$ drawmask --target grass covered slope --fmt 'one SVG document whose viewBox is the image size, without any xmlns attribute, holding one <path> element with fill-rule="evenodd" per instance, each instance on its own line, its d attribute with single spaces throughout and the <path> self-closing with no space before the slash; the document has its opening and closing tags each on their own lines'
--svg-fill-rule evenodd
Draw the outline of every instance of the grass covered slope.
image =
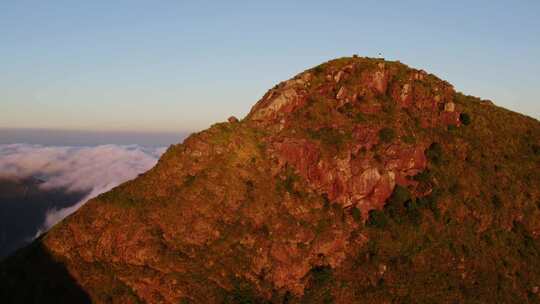
<svg viewBox="0 0 540 304">
<path fill-rule="evenodd" d="M 44 284 L 27 273 L 44 265 L 43 258 L 38 261 L 32 247 L 45 251 L 55 265 L 62 265 L 73 281 L 94 303 L 370 303 L 454 303 L 458 302 L 501 303 L 535 303 L 540 301 L 540 122 L 498 107 L 486 101 L 456 93 L 450 84 L 420 70 L 412 69 L 398 62 L 355 57 L 336 59 L 306 71 L 270 90 L 241 122 L 219 123 L 168 149 L 154 169 L 94 199 L 58 225 L 32 246 L 17 254 L 28 256 L 24 264 L 17 255 L 0 265 L 1 296 L 24 293 L 24 285 Z"/>
</svg>

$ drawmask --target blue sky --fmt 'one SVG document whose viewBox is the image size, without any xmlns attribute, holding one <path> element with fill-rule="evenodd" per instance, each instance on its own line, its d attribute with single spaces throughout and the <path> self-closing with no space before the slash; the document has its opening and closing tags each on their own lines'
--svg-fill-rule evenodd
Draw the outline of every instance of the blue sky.
<svg viewBox="0 0 540 304">
<path fill-rule="evenodd" d="M 267 89 L 303 70 L 333 58 L 355 54 L 375 57 L 379 51 L 388 59 L 401 61 L 411 66 L 424 69 L 454 84 L 457 90 L 492 100 L 497 104 L 536 118 L 540 117 L 540 1 L 294 1 L 120 1 L 46 1 L 0 0 L 0 128 L 48 128 L 69 130 L 163 132 L 182 132 L 202 129 L 233 114 L 242 118 Z"/>
</svg>

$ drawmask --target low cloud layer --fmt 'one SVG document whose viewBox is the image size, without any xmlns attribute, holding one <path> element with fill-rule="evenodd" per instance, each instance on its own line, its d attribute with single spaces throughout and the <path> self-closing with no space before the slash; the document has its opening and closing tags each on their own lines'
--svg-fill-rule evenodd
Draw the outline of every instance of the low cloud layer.
<svg viewBox="0 0 540 304">
<path fill-rule="evenodd" d="M 14 179 L 37 178 L 44 181 L 40 186 L 43 190 L 60 189 L 70 192 L 88 193 L 83 199 L 71 207 L 60 209 L 50 209 L 45 216 L 45 221 L 37 235 L 47 230 L 56 223 L 76 210 L 88 200 L 128 180 L 132 179 L 153 167 L 166 148 L 146 148 L 134 145 L 127 146 L 111 145 L 103 145 L 92 147 L 56 147 L 22 144 L 11 144 L 7 145 L 0 145 L 0 178 Z"/>
</svg>

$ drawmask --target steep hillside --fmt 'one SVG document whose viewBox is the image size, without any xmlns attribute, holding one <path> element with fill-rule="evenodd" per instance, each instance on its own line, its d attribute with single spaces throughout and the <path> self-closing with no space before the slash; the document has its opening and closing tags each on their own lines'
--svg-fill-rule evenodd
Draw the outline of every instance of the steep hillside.
<svg viewBox="0 0 540 304">
<path fill-rule="evenodd" d="M 216 124 L 207 130 L 190 136 L 181 144 L 171 146 L 152 170 L 91 201 L 36 242 L 0 265 L 0 293 L 5 302 L 54 300 L 58 297 L 106 303 L 540 303 L 540 122 L 495 106 L 491 102 L 456 93 L 450 83 L 397 62 L 355 57 L 333 60 L 306 71 L 268 91 L 243 120 Z M 52 271 L 57 279 L 48 280 L 43 271 Z"/>
</svg>

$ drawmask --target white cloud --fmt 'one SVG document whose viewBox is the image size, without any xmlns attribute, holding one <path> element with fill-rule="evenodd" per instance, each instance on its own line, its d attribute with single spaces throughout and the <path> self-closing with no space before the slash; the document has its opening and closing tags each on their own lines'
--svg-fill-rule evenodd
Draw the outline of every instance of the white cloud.
<svg viewBox="0 0 540 304">
<path fill-rule="evenodd" d="M 92 147 L 77 147 L 57 146 L 51 147 L 38 145 L 18 144 L 10 144 L 8 145 L 0 145 L 0 177 L 9 178 L 19 178 L 36 177 L 45 181 L 39 186 L 45 189 L 63 189 L 70 191 L 88 193 L 83 200 L 70 207 L 57 210 L 53 209 L 47 212 L 45 223 L 38 233 L 45 231 L 64 218 L 75 211 L 88 200 L 126 181 L 134 178 L 153 167 L 166 148 L 146 148 L 134 145 L 127 146 L 111 145 L 104 145 Z"/>
</svg>

